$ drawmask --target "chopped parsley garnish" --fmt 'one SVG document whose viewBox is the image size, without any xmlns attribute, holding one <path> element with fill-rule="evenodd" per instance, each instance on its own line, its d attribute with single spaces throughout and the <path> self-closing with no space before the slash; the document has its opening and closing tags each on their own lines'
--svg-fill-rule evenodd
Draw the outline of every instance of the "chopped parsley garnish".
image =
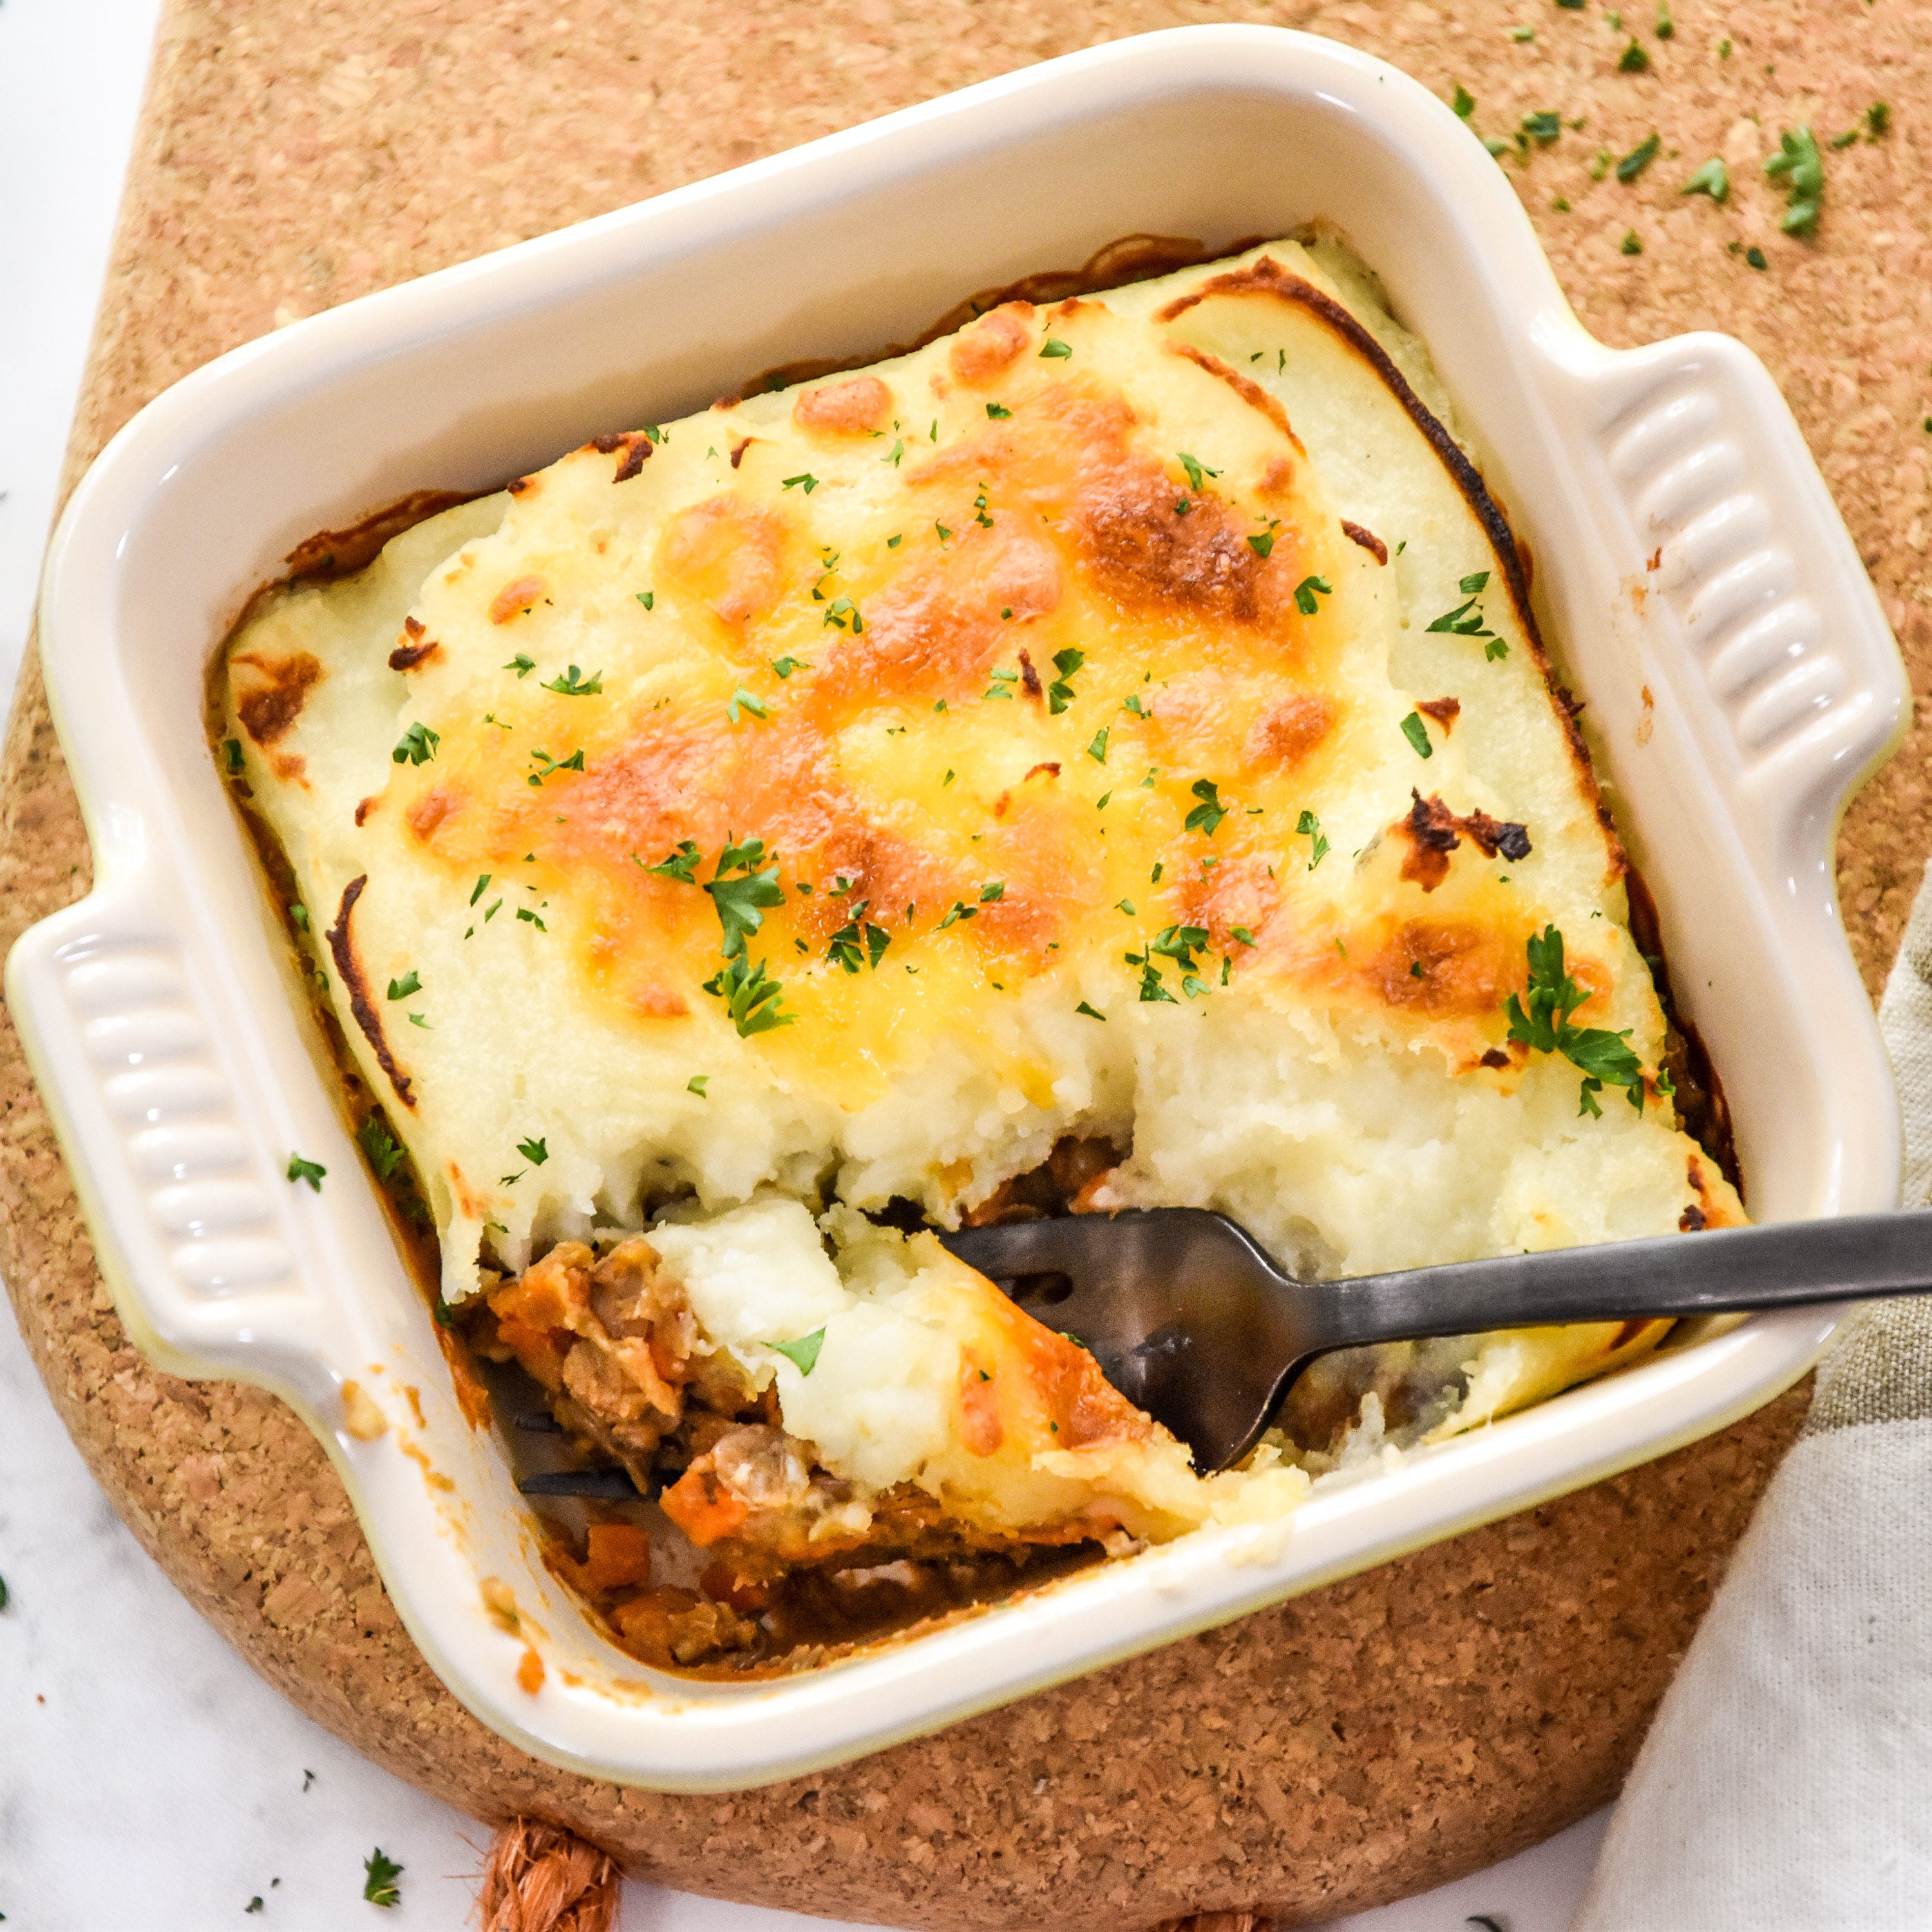
<svg viewBox="0 0 1932 1932">
<path fill-rule="evenodd" d="M 942 544 L 949 539 L 952 532 L 950 530 L 935 521 L 934 527 L 939 538 Z"/>
<path fill-rule="evenodd" d="M 1669 0 L 1657 0 L 1654 32 L 1658 39 L 1667 40 L 1675 37 L 1675 25 L 1670 9 Z"/>
<path fill-rule="evenodd" d="M 1258 556 L 1265 559 L 1270 554 L 1274 538 L 1271 528 L 1259 534 L 1250 535 L 1246 539 L 1248 544 Z"/>
<path fill-rule="evenodd" d="M 826 1331 L 823 1325 L 807 1336 L 788 1342 L 775 1342 L 771 1345 L 776 1352 L 786 1357 L 798 1370 L 802 1376 L 809 1376 L 820 1355 Z"/>
<path fill-rule="evenodd" d="M 1304 809 L 1300 814 L 1295 829 L 1298 835 L 1310 836 L 1312 842 L 1309 868 L 1312 872 L 1330 850 L 1330 843 L 1321 831 L 1318 818 L 1312 810 Z"/>
<path fill-rule="evenodd" d="M 1040 359 L 1062 359 L 1070 358 L 1072 352 L 1070 345 L 1064 341 L 1048 338 L 1038 353 Z"/>
<path fill-rule="evenodd" d="M 741 686 L 736 688 L 726 708 L 728 722 L 735 725 L 740 722 L 741 712 L 748 712 L 755 717 L 764 720 L 770 716 L 768 707 L 752 694 Z"/>
<path fill-rule="evenodd" d="M 1124 700 L 1122 707 L 1131 713 L 1144 719 L 1151 717 L 1152 712 L 1144 707 L 1139 694 L 1136 692 Z"/>
<path fill-rule="evenodd" d="M 648 590 L 634 593 L 636 598 L 647 612 L 654 609 L 654 591 Z"/>
<path fill-rule="evenodd" d="M 742 952 L 703 987 L 704 990 L 724 1000 L 728 1014 L 742 1038 L 793 1023 L 796 1016 L 779 1010 L 784 991 L 780 982 L 769 977 L 765 962 L 752 968 Z"/>
<path fill-rule="evenodd" d="M 974 520 L 983 526 L 991 528 L 993 525 L 993 520 L 988 512 L 988 498 L 983 488 L 975 498 L 974 505 L 976 514 Z"/>
<path fill-rule="evenodd" d="M 1730 188 L 1726 165 L 1722 156 L 1713 156 L 1695 172 L 1684 184 L 1680 192 L 1684 194 L 1706 194 L 1714 203 L 1722 203 L 1727 199 Z"/>
<path fill-rule="evenodd" d="M 404 1865 L 386 1857 L 379 1846 L 364 1862 L 366 1879 L 363 1897 L 367 1902 L 383 1908 L 392 1908 L 400 1904 L 400 1890 L 394 1882 L 404 1869 Z"/>
<path fill-rule="evenodd" d="M 601 672 L 594 674 L 586 680 L 583 679 L 578 666 L 572 663 L 565 673 L 554 680 L 544 683 L 542 688 L 560 694 L 577 696 L 600 694 L 602 690 Z"/>
<path fill-rule="evenodd" d="M 703 855 L 694 842 L 688 838 L 680 842 L 675 851 L 658 864 L 642 868 L 646 872 L 687 884 L 696 884 L 695 872 Z"/>
<path fill-rule="evenodd" d="M 1075 1011 L 1078 1013 L 1104 1023 L 1107 1016 L 1099 1012 L 1086 1001 L 1083 1000 L 1077 1004 Z"/>
<path fill-rule="evenodd" d="M 300 902 L 293 902 L 287 908 L 290 920 L 299 930 L 308 931 L 310 926 L 310 916 L 306 906 Z"/>
<path fill-rule="evenodd" d="M 223 741 L 226 771 L 231 775 L 239 775 L 244 770 L 243 748 L 238 738 L 230 737 Z"/>
<path fill-rule="evenodd" d="M 1166 928 L 1149 944 L 1148 952 L 1173 959 L 1184 972 L 1193 972 L 1196 966 L 1193 952 L 1206 946 L 1210 936 L 1206 928 L 1193 926 L 1172 926 Z"/>
<path fill-rule="evenodd" d="M 1559 138 L 1562 128 L 1560 116 L 1556 111 L 1546 110 L 1526 114 L 1522 118 L 1521 126 L 1525 134 L 1543 146 L 1552 143 Z"/>
<path fill-rule="evenodd" d="M 533 1165 L 540 1166 L 546 1162 L 548 1157 L 546 1137 L 527 1139 L 517 1144 L 517 1151 Z"/>
<path fill-rule="evenodd" d="M 393 751 L 392 759 L 398 765 L 406 763 L 420 766 L 434 759 L 440 735 L 420 722 L 411 724 Z"/>
<path fill-rule="evenodd" d="M 694 1076 L 687 1082 L 687 1090 L 700 1098 L 707 1097 L 708 1076 Z"/>
<path fill-rule="evenodd" d="M 1250 930 L 1244 926 L 1234 926 L 1230 929 L 1231 936 L 1245 946 L 1252 949 L 1256 946 L 1256 943 Z"/>
<path fill-rule="evenodd" d="M 1229 809 L 1220 801 L 1216 782 L 1204 779 L 1196 782 L 1191 788 L 1192 795 L 1200 802 L 1187 814 L 1183 824 L 1187 831 L 1201 830 L 1210 838 Z"/>
<path fill-rule="evenodd" d="M 808 472 L 802 472 L 797 475 L 782 480 L 782 488 L 786 491 L 796 486 L 802 486 L 805 494 L 808 496 L 817 486 L 818 478 Z"/>
<path fill-rule="evenodd" d="M 542 932 L 547 932 L 547 926 L 536 911 L 526 908 L 520 908 L 517 910 L 515 917 L 520 921 L 531 923 Z"/>
<path fill-rule="evenodd" d="M 1010 418 L 1012 413 L 1011 410 L 998 402 L 989 402 L 986 404 L 986 413 L 989 419 L 998 420 Z"/>
<path fill-rule="evenodd" d="M 1510 37 L 1513 43 L 1521 44 L 1533 41 L 1535 37 L 1534 27 L 1526 25 L 1520 25 L 1512 27 Z"/>
<path fill-rule="evenodd" d="M 1190 487 L 1197 496 L 1203 491 L 1204 477 L 1219 477 L 1222 472 L 1220 470 L 1208 468 L 1192 455 L 1186 452 L 1178 452 L 1178 458 L 1187 476 Z"/>
<path fill-rule="evenodd" d="M 1633 181 L 1644 171 L 1655 158 L 1660 148 L 1660 136 L 1654 131 L 1649 136 L 1617 162 L 1614 170 L 1619 182 L 1628 183 Z"/>
<path fill-rule="evenodd" d="M 1489 626 L 1477 600 L 1490 581 L 1490 573 L 1484 570 L 1461 578 L 1458 586 L 1466 598 L 1463 603 L 1435 620 L 1426 627 L 1426 632 L 1445 633 L 1488 640 L 1484 655 L 1492 661 L 1508 656 L 1508 646 Z"/>
<path fill-rule="evenodd" d="M 1652 62 L 1647 51 L 1634 38 L 1629 42 L 1618 62 L 1618 71 L 1626 73 L 1642 73 L 1648 70 Z"/>
<path fill-rule="evenodd" d="M 1156 862 L 1150 873 L 1150 884 L 1157 884 L 1160 882 L 1164 868 L 1163 862 Z"/>
<path fill-rule="evenodd" d="M 380 1116 L 372 1114 L 358 1130 L 356 1138 L 378 1180 L 386 1184 L 393 1177 L 405 1157 L 404 1150 L 386 1130 Z"/>
<path fill-rule="evenodd" d="M 776 863 L 760 868 L 765 854 L 762 839 L 753 838 L 724 848 L 713 878 L 704 888 L 714 899 L 723 931 L 722 951 L 726 959 L 742 959 L 746 940 L 758 932 L 762 924 L 762 909 L 778 907 L 784 902 Z"/>
<path fill-rule="evenodd" d="M 387 997 L 391 1002 L 405 999 L 420 991 L 422 984 L 418 972 L 412 969 L 402 978 L 392 978 L 388 986 Z"/>
<path fill-rule="evenodd" d="M 1633 1108 L 1641 1113 L 1646 1096 L 1640 1059 L 1628 1043 L 1632 1031 L 1575 1028 L 1568 1016 L 1589 998 L 1588 992 L 1566 973 L 1563 936 L 1552 924 L 1546 924 L 1543 934 L 1528 939 L 1527 1009 L 1522 999 L 1512 993 L 1505 1004 L 1510 1040 L 1526 1044 L 1534 1051 L 1562 1054 L 1583 1072 L 1578 1113 L 1601 1118 L 1596 1096 L 1606 1084 L 1624 1088 Z"/>
<path fill-rule="evenodd" d="M 902 535 L 896 534 L 887 538 L 887 548 L 895 549 L 900 546 L 903 540 Z"/>
<path fill-rule="evenodd" d="M 286 1172 L 286 1178 L 292 1184 L 307 1183 L 318 1194 L 321 1190 L 321 1183 L 328 1170 L 323 1166 L 292 1152 Z"/>
<path fill-rule="evenodd" d="M 479 875 L 469 899 L 469 904 L 473 908 L 490 884 L 492 874 L 486 872 Z"/>
<path fill-rule="evenodd" d="M 1120 910 L 1130 918 L 1136 916 L 1136 909 L 1131 901 L 1124 898 L 1116 903 L 1116 909 Z"/>
<path fill-rule="evenodd" d="M 902 459 L 904 450 L 903 439 L 896 439 L 891 452 L 880 460 L 893 466 L 898 466 Z M 896 544 L 898 538 L 890 539 L 890 544 Z"/>
<path fill-rule="evenodd" d="M 1105 764 L 1110 728 L 1102 727 L 1087 747 L 1087 754 L 1098 762 Z"/>
<path fill-rule="evenodd" d="M 857 974 L 862 962 L 861 944 L 875 972 L 890 942 L 890 934 L 882 928 L 865 921 L 869 901 L 862 901 L 851 908 L 851 916 L 847 923 L 832 934 L 828 944 L 827 958 L 850 974 Z"/>
<path fill-rule="evenodd" d="M 424 1030 L 434 1030 L 431 1024 L 422 1014 L 412 1012 L 406 1016 L 410 1023 Z"/>
<path fill-rule="evenodd" d="M 1620 244 L 1620 252 L 1627 257 L 1640 255 L 1643 251 L 1642 242 L 1634 230 L 1627 231 Z"/>
<path fill-rule="evenodd" d="M 1461 83 L 1456 84 L 1451 104 L 1454 111 L 1458 117 L 1467 121 L 1472 114 L 1477 102 Z"/>
<path fill-rule="evenodd" d="M 1142 1003 L 1163 1002 L 1178 1004 L 1173 994 L 1166 989 L 1156 968 L 1149 962 L 1142 961 L 1142 972 L 1138 998 Z"/>
<path fill-rule="evenodd" d="M 1418 712 L 1412 711 L 1400 722 L 1400 729 L 1420 758 L 1428 759 L 1432 756 L 1432 745 L 1429 737 L 1426 728 Z"/>
<path fill-rule="evenodd" d="M 861 612 L 850 598 L 841 596 L 830 604 L 822 619 L 822 625 L 845 629 L 848 617 L 853 635 L 862 634 L 866 628 Z"/>
<path fill-rule="evenodd" d="M 1056 652 L 1052 661 L 1058 676 L 1047 688 L 1049 712 L 1055 716 L 1064 711 L 1076 694 L 1070 680 L 1085 662 L 1084 652 L 1070 648 Z"/>
<path fill-rule="evenodd" d="M 1754 269 L 1762 271 L 1768 268 L 1768 260 L 1761 248 L 1754 245 L 1744 250 L 1744 258 L 1750 266 Z"/>
<path fill-rule="evenodd" d="M 1892 111 L 1888 104 L 1882 101 L 1874 102 L 1866 110 L 1863 118 L 1866 136 L 1869 141 L 1876 142 L 1885 137 L 1889 130 Z"/>
<path fill-rule="evenodd" d="M 1000 902 L 1004 898 L 1005 883 L 1002 880 L 992 880 L 982 884 L 980 893 L 980 901 L 982 904 Z"/>
<path fill-rule="evenodd" d="M 524 654 L 520 653 L 500 668 L 514 670 L 520 681 L 536 668 L 535 661 Z"/>
<path fill-rule="evenodd" d="M 541 788 L 548 777 L 556 772 L 568 770 L 582 772 L 585 770 L 584 751 L 580 748 L 568 758 L 559 761 L 540 748 L 533 751 L 530 755 L 538 764 L 538 769 L 527 776 L 527 782 L 533 788 Z"/>
<path fill-rule="evenodd" d="M 977 907 L 968 908 L 962 902 L 956 900 L 952 907 L 940 919 L 938 929 L 943 931 L 958 922 L 971 920 L 977 916 Z"/>
<path fill-rule="evenodd" d="M 1789 206 L 1780 223 L 1780 230 L 1786 233 L 1804 234 L 1814 232 L 1820 211 L 1824 180 L 1822 160 L 1813 132 L 1808 124 L 1780 134 L 1780 152 L 1766 160 L 1763 170 L 1768 178 L 1784 181 L 1789 193 Z"/>
<path fill-rule="evenodd" d="M 774 674 L 782 681 L 788 679 L 795 670 L 811 669 L 810 664 L 805 661 L 799 660 L 788 654 L 772 662 L 770 667 Z"/>
<path fill-rule="evenodd" d="M 1827 146 L 1834 152 L 1841 151 L 1856 143 L 1860 137 L 1860 129 L 1855 125 L 1832 137 Z"/>
<path fill-rule="evenodd" d="M 1294 594 L 1298 608 L 1304 616 L 1312 616 L 1318 613 L 1318 596 L 1332 595 L 1332 586 L 1324 577 L 1312 575 L 1305 578 L 1297 586 Z"/>
</svg>

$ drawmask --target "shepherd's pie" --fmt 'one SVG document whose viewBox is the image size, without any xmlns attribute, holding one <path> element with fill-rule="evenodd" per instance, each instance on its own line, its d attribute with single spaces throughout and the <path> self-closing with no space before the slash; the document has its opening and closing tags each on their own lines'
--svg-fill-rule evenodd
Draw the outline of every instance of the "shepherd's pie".
<svg viewBox="0 0 1932 1932">
<path fill-rule="evenodd" d="M 405 531 L 357 575 L 291 583 L 261 600 L 226 651 L 220 756 L 292 872 L 292 922 L 377 1113 L 362 1135 L 382 1180 L 412 1182 L 440 1246 L 442 1298 L 481 1349 L 534 1375 L 583 1450 L 627 1467 L 710 1563 L 701 1588 L 650 1588 L 640 1535 L 612 1522 L 563 1562 L 640 1653 L 681 1663 L 761 1653 L 773 1588 L 795 1573 L 1169 1538 L 1210 1521 L 1289 1510 L 1328 1453 L 1276 1435 L 1243 1470 L 1203 1480 L 1179 1444 L 1110 1388 L 1077 1342 L 1045 1329 L 921 1231 L 1006 1214 L 1184 1204 L 1226 1210 L 1297 1271 L 1329 1276 L 1740 1222 L 1738 1195 L 1677 1109 L 1682 1052 L 1630 928 L 1624 856 L 1528 610 L 1527 563 L 1464 452 L 1430 362 L 1338 240 L 1317 237 L 1044 308 L 1013 302 L 898 359 L 613 436 Z M 1654 1346 L 1662 1323 L 1521 1332 L 1384 1355 L 1346 1385 L 1344 1432 L 1378 1432 L 1406 1376 L 1410 1437 L 1465 1428 Z"/>
</svg>

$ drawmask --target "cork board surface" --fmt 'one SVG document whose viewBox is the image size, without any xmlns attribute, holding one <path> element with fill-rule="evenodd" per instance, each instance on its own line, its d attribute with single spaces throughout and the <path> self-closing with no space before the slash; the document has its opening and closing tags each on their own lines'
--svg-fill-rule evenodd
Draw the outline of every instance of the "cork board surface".
<svg viewBox="0 0 1932 1932">
<path fill-rule="evenodd" d="M 1657 38 L 1654 0 L 1612 16 L 1533 0 L 1237 5 L 1156 0 L 173 0 L 167 9 L 68 464 L 68 482 L 142 402 L 214 355 L 297 316 L 1036 59 L 1132 32 L 1221 18 L 1322 31 L 1398 62 L 1444 97 L 1466 86 L 1478 131 L 1506 136 L 1532 111 L 1585 122 L 1506 163 L 1586 325 L 1619 345 L 1708 326 L 1740 334 L 1772 368 L 1832 485 L 1922 690 L 1931 672 L 1932 308 L 1932 0 L 1678 2 L 1672 37 Z M 565 1822 L 667 1885 L 905 1926 L 1116 1928 L 1196 1910 L 1261 1907 L 1298 1923 L 1396 1898 L 1520 1850 L 1610 1796 L 1807 1398 L 1795 1391 L 1730 1430 L 1644 1469 L 846 1769 L 728 1798 L 667 1798 L 553 1772 L 488 1734 L 446 1694 L 400 1630 L 337 1480 L 302 1425 L 258 1391 L 158 1374 L 129 1346 L 100 1285 L 84 1225 L 10 1025 L 0 1024 L 0 1262 L 24 1332 L 65 1420 L 122 1513 L 188 1597 L 294 1701 L 374 1758 L 492 1824 L 518 1810 Z M 28 665 L 0 763 L 0 944 L 86 889 L 89 856 L 33 664 Z M 1874 992 L 1895 947 L 1932 836 L 1924 725 L 1847 815 L 1840 874 L 1850 938 Z M 1827 154 L 1826 212 L 1815 241 L 1779 236 L 1783 199 L 1758 170 L 1786 125 L 1840 132 L 1881 98 L 1894 109 L 1888 133 Z M 1598 150 L 1622 157 L 1656 130 L 1664 152 L 1634 182 L 1592 178 Z M 1692 168 L 1722 153 L 1735 185 L 1724 206 L 1678 193 Z M 1648 69 L 1619 68 L 1634 32 Z"/>
</svg>

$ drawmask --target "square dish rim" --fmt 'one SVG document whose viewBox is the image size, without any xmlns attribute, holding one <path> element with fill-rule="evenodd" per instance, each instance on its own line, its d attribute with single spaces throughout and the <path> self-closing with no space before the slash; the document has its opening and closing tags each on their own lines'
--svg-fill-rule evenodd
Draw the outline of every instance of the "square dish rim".
<svg viewBox="0 0 1932 1932">
<path fill-rule="evenodd" d="M 16 950 L 8 974 L 23 1040 L 72 1162 L 116 1304 L 147 1351 L 170 1365 L 260 1382 L 297 1407 L 342 1472 L 403 1618 L 446 1682 L 484 1721 L 538 1755 L 593 1774 L 686 1790 L 733 1788 L 837 1762 L 1256 1608 L 1677 1447 L 1767 1400 L 1810 1366 L 1832 1324 L 1813 1312 L 1761 1318 L 1618 1378 L 1568 1392 L 1475 1437 L 1440 1445 L 1372 1485 L 1322 1492 L 1281 1533 L 1304 1560 L 1288 1566 L 1267 1550 L 1276 1526 L 1204 1532 L 969 1621 L 795 1679 L 778 1679 L 728 1694 L 783 1742 L 758 1744 L 680 1679 L 624 1715 L 632 1748 L 616 1750 L 610 1726 L 577 1724 L 567 1702 L 538 1724 L 513 1681 L 518 1651 L 410 1582 L 409 1493 L 376 1467 L 371 1450 L 322 1420 L 348 1368 L 343 1351 L 293 1331 L 199 1354 L 142 1290 L 140 1247 L 102 1185 L 110 1154 L 75 1107 L 81 1076 L 55 1040 L 54 978 L 84 938 L 85 909 L 146 863 L 148 826 L 140 809 L 146 771 L 103 776 L 112 757 L 70 687 L 86 655 L 68 644 L 89 622 L 73 574 L 113 557 L 116 500 L 160 471 L 157 458 L 211 432 L 196 413 L 246 415 L 309 362 L 352 363 L 435 322 L 437 304 L 475 300 L 487 317 L 547 298 L 526 285 L 586 272 L 583 250 L 676 250 L 721 196 L 802 188 L 816 172 L 856 182 L 898 140 L 964 147 L 974 116 L 1023 146 L 1029 111 L 1037 129 L 1078 116 L 1081 83 L 1098 82 L 1102 106 L 1229 88 L 1293 97 L 1295 88 L 1258 76 L 1286 55 L 1336 88 L 1390 89 L 1390 109 L 1417 114 L 1414 146 L 1436 153 L 1450 184 L 1474 184 L 1475 163 L 1501 179 L 1459 122 L 1461 157 L 1444 140 L 1448 111 L 1395 70 L 1332 42 L 1280 29 L 1205 26 L 1134 38 L 1014 74 L 358 302 L 233 352 L 164 394 L 114 440 L 76 491 L 50 553 L 42 628 L 49 692 L 97 854 L 96 890 L 57 930 Z M 1503 184 L 1514 229 L 1498 242 L 1512 270 L 1547 292 L 1533 322 L 1574 337 L 1555 352 L 1609 356 L 1570 317 L 1522 212 Z M 1616 1429 L 1641 1376 L 1672 1419 L 1640 1440 Z M 989 1654 L 1030 1632 L 1037 1652 L 1018 1668 Z M 1119 1627 L 1076 1634 L 1066 1626 L 1105 1606 Z M 1384 1521 L 1378 1534 L 1350 1540 L 1368 1496 Z M 950 1691 L 936 1681 L 949 1663 L 971 1682 Z M 148 820 L 165 830 L 169 815 L 152 800 Z M 1844 1076 L 1870 1083 L 1868 1062 Z"/>
</svg>

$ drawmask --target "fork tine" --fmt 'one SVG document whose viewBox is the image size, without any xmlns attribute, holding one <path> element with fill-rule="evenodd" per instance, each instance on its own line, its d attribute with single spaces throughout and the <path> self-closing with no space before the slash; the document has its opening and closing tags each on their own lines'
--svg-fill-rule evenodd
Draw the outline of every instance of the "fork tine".
<svg viewBox="0 0 1932 1932">
<path fill-rule="evenodd" d="M 620 1469 L 554 1472 L 526 1476 L 517 1484 L 520 1494 L 533 1496 L 570 1496 L 616 1500 L 638 1500 L 641 1494 L 628 1474 Z"/>
<path fill-rule="evenodd" d="M 988 1277 L 998 1280 L 1034 1273 L 1073 1273 L 1091 1261 L 1090 1231 L 1081 1225 L 1082 1217 L 1070 1216 L 1000 1224 L 940 1233 L 940 1242 L 955 1256 Z"/>
</svg>

